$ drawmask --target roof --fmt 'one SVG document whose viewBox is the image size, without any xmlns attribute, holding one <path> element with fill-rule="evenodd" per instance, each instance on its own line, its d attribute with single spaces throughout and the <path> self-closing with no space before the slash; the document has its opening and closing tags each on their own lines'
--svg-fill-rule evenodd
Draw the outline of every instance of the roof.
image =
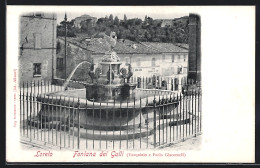
<svg viewBox="0 0 260 168">
<path fill-rule="evenodd" d="M 88 18 L 93 19 L 97 18 L 86 14 L 75 18 L 75 19 Z"/>
<path fill-rule="evenodd" d="M 189 49 L 189 44 L 181 43 L 176 43 L 176 46 L 186 49 Z"/>
<path fill-rule="evenodd" d="M 188 50 L 183 47 L 179 47 L 171 43 L 148 42 L 136 42 L 126 39 L 118 39 L 116 45 L 113 50 L 117 53 L 120 54 L 158 54 L 162 53 L 181 52 L 188 52 Z M 104 54 L 111 49 L 108 47 L 110 46 L 107 38 L 94 38 L 78 37 L 74 38 L 70 37 L 67 37 L 67 42 L 71 43 L 77 46 L 90 51 L 94 54 Z M 63 37 L 59 37 L 57 39 L 64 39 Z"/>
<path fill-rule="evenodd" d="M 80 42 L 83 40 L 85 40 L 85 37 L 84 39 L 78 38 L 67 37 L 67 42 L 77 46 L 84 49 L 88 50 L 85 45 Z M 57 37 L 57 40 L 61 40 L 59 39 L 64 40 L 64 37 Z"/>
<path fill-rule="evenodd" d="M 164 53 L 179 52 L 188 52 L 188 50 L 184 48 L 180 47 L 179 47 L 176 45 L 172 43 L 167 43 L 151 42 L 142 42 L 143 44 L 155 49 L 156 49 L 161 52 Z"/>
<path fill-rule="evenodd" d="M 67 37 L 67 41 L 82 48 L 92 51 L 93 54 L 105 54 L 110 49 L 109 46 L 109 42 L 104 38 L 90 38 L 92 39 L 87 38 L 77 37 L 75 38 Z M 161 53 L 156 50 L 150 48 L 140 43 L 127 40 L 121 41 L 123 40 L 117 40 L 116 46 L 114 47 L 114 51 L 118 53 L 119 54 L 152 54 Z M 64 38 L 63 37 L 59 37 L 59 38 L 64 40 Z"/>
</svg>

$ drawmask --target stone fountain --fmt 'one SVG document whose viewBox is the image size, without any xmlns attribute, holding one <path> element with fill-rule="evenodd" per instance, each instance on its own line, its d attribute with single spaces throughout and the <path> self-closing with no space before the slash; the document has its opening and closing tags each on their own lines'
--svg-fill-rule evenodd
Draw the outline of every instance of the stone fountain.
<svg viewBox="0 0 260 168">
<path fill-rule="evenodd" d="M 100 64 L 99 62 L 101 68 L 95 68 L 93 63 L 87 62 L 83 62 L 74 69 L 64 84 L 64 88 L 67 88 L 68 82 L 75 72 L 78 67 L 84 63 L 90 64 L 90 71 L 88 72 L 92 82 L 84 84 L 86 89 L 67 90 L 45 94 L 38 97 L 38 101 L 43 103 L 40 111 L 37 117 L 47 122 L 58 121 L 70 127 L 72 122 L 84 129 L 106 130 L 130 130 L 142 127 L 147 128 L 148 120 L 148 115 L 142 115 L 156 110 L 157 115 L 162 112 L 159 108 L 153 108 L 154 100 L 160 97 L 153 94 L 148 94 L 140 91 L 135 93 L 136 83 L 131 83 L 130 80 L 133 74 L 130 63 L 127 68 L 120 68 L 121 63 L 117 54 L 113 49 L 116 44 L 116 36 L 114 32 L 111 32 L 110 37 L 105 36 L 110 47 L 109 51 L 105 53 Z M 153 133 L 152 128 L 149 128 L 149 132 L 145 129 L 143 134 L 139 132 L 138 136 L 147 136 L 147 133 Z M 177 105 L 169 105 L 168 110 L 172 112 Z M 85 130 L 80 137 L 83 137 L 87 136 Z M 65 106 L 74 108 L 60 108 Z M 49 103 L 53 105 L 50 109 Z M 120 138 L 125 137 L 120 134 Z M 93 134 L 92 138 L 95 138 Z"/>
</svg>

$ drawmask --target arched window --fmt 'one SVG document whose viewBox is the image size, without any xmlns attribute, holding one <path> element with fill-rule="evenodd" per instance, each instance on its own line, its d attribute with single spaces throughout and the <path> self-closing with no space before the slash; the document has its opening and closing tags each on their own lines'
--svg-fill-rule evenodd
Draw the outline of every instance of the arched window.
<svg viewBox="0 0 260 168">
<path fill-rule="evenodd" d="M 165 55 L 162 55 L 162 61 L 165 61 Z"/>
<path fill-rule="evenodd" d="M 154 68 L 155 64 L 155 58 L 152 58 L 152 65 Z"/>
<path fill-rule="evenodd" d="M 182 66 L 179 65 L 178 68 L 177 72 L 179 73 L 177 74 L 182 74 L 183 72 Z"/>
</svg>

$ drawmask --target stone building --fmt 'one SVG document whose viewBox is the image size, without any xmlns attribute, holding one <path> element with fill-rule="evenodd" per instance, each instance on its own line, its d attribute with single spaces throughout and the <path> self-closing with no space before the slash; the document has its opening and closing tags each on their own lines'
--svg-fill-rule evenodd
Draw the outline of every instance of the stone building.
<svg viewBox="0 0 260 168">
<path fill-rule="evenodd" d="M 121 39 L 119 40 L 118 40 L 116 45 L 114 49 L 118 56 L 119 56 L 120 60 L 123 64 L 122 63 L 122 67 L 127 67 L 127 64 L 130 63 L 132 67 L 132 69 L 134 73 L 133 75 L 134 77 L 139 76 L 150 77 L 154 75 L 160 75 L 161 73 L 159 58 L 161 54 L 160 52 L 154 49 L 148 47 L 140 43 L 131 41 L 126 39 Z M 94 60 L 99 59 L 102 57 L 103 53 L 93 53 Z"/>
<path fill-rule="evenodd" d="M 57 22 L 55 14 L 49 13 L 38 12 L 36 13 L 32 13 L 24 14 L 20 16 L 20 28 L 19 51 L 19 77 L 20 81 L 43 80 L 49 80 L 55 78 L 56 70 L 56 30 Z"/>
<path fill-rule="evenodd" d="M 127 68 L 130 62 L 132 69 L 133 73 L 133 77 L 149 77 L 158 76 L 170 79 L 174 79 L 175 86 L 175 90 L 181 89 L 180 84 L 184 82 L 185 84 L 187 77 L 188 55 L 188 46 L 183 47 L 179 47 L 181 44 L 176 45 L 171 43 L 140 42 L 135 42 L 125 39 L 118 39 L 113 49 L 117 54 L 121 63 L 122 61 L 121 67 Z M 74 56 L 71 56 L 71 60 L 68 62 L 75 62 L 76 58 L 78 62 L 89 59 L 91 62 L 92 58 L 96 68 L 100 66 L 99 64 L 106 53 L 111 50 L 108 39 L 106 38 L 81 38 L 67 38 L 69 46 L 73 46 L 73 50 Z M 57 59 L 62 58 L 63 54 L 59 55 L 58 53 Z M 57 68 L 57 74 L 65 71 L 59 71 Z M 78 57 L 78 55 L 85 55 L 85 57 Z M 77 51 L 85 52 L 80 54 Z M 76 64 L 71 65 L 75 67 Z M 88 75 L 86 73 L 84 75 Z"/>
<path fill-rule="evenodd" d="M 57 53 L 56 58 L 57 56 L 56 65 L 56 74 L 57 78 L 66 79 L 76 66 L 80 63 L 84 61 L 92 62 L 91 61 L 91 51 L 87 50 L 81 43 L 76 41 L 71 38 L 67 38 L 67 53 L 66 64 L 65 61 L 65 43 L 64 38 L 58 36 L 57 41 Z M 88 72 L 89 65 L 84 64 L 78 68 L 72 78 L 73 79 L 77 80 L 84 81 L 88 78 L 87 72 Z M 66 78 L 65 75 L 65 65 L 66 67 Z"/>
<path fill-rule="evenodd" d="M 165 43 L 143 42 L 135 42 L 125 39 L 119 39 L 116 44 L 113 50 L 117 53 L 122 63 L 121 67 L 127 67 L 129 62 L 130 63 L 135 76 L 139 76 L 150 77 L 154 75 L 157 76 L 166 76 L 170 77 L 173 76 L 186 77 L 187 75 L 188 53 L 188 49 L 183 48 L 175 45 L 171 43 Z M 108 42 L 105 38 L 91 38 L 93 39 L 85 38 L 67 38 L 69 43 L 74 45 L 80 48 L 86 52 L 90 52 L 92 58 L 97 67 L 102 58 L 106 52 L 110 50 Z"/>
<path fill-rule="evenodd" d="M 173 77 L 179 76 L 180 78 L 185 77 L 187 77 L 188 56 L 188 49 L 183 48 L 171 43 L 167 43 L 149 42 L 144 42 L 141 44 L 143 44 L 153 49 L 155 49 L 159 52 L 161 53 L 159 57 L 153 59 L 157 59 L 159 64 L 160 64 L 160 75 L 163 76 L 175 76 Z"/>
<path fill-rule="evenodd" d="M 92 27 L 94 27 L 97 21 L 97 19 L 98 18 L 87 15 L 84 15 L 77 17 L 74 19 L 73 18 L 74 22 L 74 27 L 79 28 L 81 28 L 81 22 L 83 21 L 90 20 L 90 21 L 92 25 Z"/>
</svg>

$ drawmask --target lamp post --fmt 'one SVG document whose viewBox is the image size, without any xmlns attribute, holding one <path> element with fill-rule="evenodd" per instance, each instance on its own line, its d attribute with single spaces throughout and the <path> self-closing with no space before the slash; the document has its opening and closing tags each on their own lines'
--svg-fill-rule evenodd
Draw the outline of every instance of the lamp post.
<svg viewBox="0 0 260 168">
<path fill-rule="evenodd" d="M 65 66 L 64 70 L 65 68 L 65 80 L 67 76 L 66 71 L 67 66 L 66 68 L 67 58 L 67 38 L 66 40 L 67 34 L 67 14 L 65 13 L 64 21 L 65 25 L 64 23 L 65 29 L 65 57 L 64 62 Z"/>
</svg>

